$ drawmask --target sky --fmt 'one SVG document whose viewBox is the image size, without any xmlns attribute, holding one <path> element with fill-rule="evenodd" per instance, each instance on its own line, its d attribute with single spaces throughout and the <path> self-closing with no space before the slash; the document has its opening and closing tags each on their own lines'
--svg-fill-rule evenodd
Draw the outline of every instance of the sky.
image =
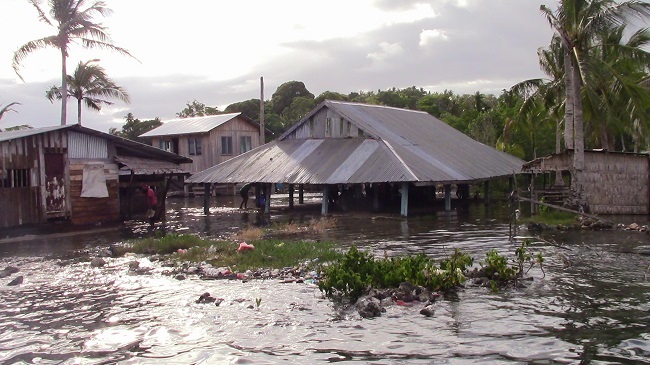
<svg viewBox="0 0 650 365">
<path fill-rule="evenodd" d="M 344 93 L 416 86 L 432 92 L 452 91 L 458 94 L 478 92 L 497 95 L 521 80 L 543 77 L 538 65 L 537 50 L 550 44 L 552 30 L 538 8 L 543 4 L 556 9 L 558 0 L 330 0 L 326 2 L 309 0 L 197 0 L 175 1 L 145 0 L 103 0 L 113 12 L 110 16 L 93 19 L 105 26 L 114 44 L 128 50 L 134 58 L 103 50 L 85 50 L 73 44 L 67 63 L 69 75 L 79 62 L 97 59 L 109 76 L 130 94 L 130 104 L 115 100 L 113 106 L 104 106 L 100 112 L 82 109 L 82 125 L 105 132 L 112 128 L 121 129 L 128 113 L 141 120 L 159 118 L 163 121 L 172 119 L 193 100 L 222 109 L 232 103 L 260 97 L 260 77 L 264 77 L 264 99 L 269 100 L 279 85 L 289 81 L 302 81 L 315 97 L 327 90 Z M 0 128 L 26 124 L 35 127 L 60 125 L 60 101 L 52 103 L 45 98 L 45 90 L 60 84 L 61 62 L 57 49 L 44 49 L 33 52 L 23 61 L 20 70 L 23 80 L 16 75 L 11 63 L 14 52 L 26 42 L 55 34 L 55 29 L 39 21 L 36 10 L 27 0 L 2 0 L 0 18 L 0 108 L 11 102 L 20 102 L 0 120 Z M 68 125 L 77 122 L 76 98 L 68 101 Z M 47 0 L 42 0 L 42 7 L 47 10 Z"/>
</svg>

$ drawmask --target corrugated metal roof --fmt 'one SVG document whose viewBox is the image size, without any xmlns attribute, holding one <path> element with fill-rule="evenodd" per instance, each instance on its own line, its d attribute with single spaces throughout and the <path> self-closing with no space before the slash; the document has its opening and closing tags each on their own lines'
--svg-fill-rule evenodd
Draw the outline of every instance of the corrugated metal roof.
<svg viewBox="0 0 650 365">
<path fill-rule="evenodd" d="M 48 132 L 71 127 L 66 125 L 38 128 L 27 129 L 11 131 L 4 131 L 0 132 L 0 142 L 13 140 Z"/>
<path fill-rule="evenodd" d="M 253 182 L 321 184 L 416 181 L 444 183 L 473 182 L 521 173 L 521 168 L 525 161 L 478 142 L 425 112 L 381 106 L 326 100 L 277 140 L 194 175 L 187 181 L 193 183 L 226 183 Z M 334 138 L 301 140 L 286 137 L 322 108 L 332 109 L 373 138 Z"/>
<path fill-rule="evenodd" d="M 8 141 L 58 130 L 68 129 L 74 131 L 94 136 L 113 141 L 116 147 L 124 152 L 140 157 L 168 161 L 178 164 L 183 163 L 192 163 L 191 159 L 184 156 L 173 153 L 138 142 L 85 127 L 76 125 L 63 125 L 15 131 L 4 132 L 0 132 L 0 142 Z"/>
<path fill-rule="evenodd" d="M 120 172 L 127 171 L 133 171 L 134 175 L 178 174 L 189 174 L 189 172 L 173 162 L 165 161 L 157 161 L 143 158 L 128 156 L 121 156 L 119 155 L 114 158 L 121 166 L 119 167 Z"/>
<path fill-rule="evenodd" d="M 223 114 L 200 117 L 184 118 L 180 118 L 164 121 L 162 125 L 154 129 L 139 136 L 140 137 L 147 137 L 190 134 L 195 133 L 205 133 L 231 120 L 242 113 L 230 113 L 228 114 Z"/>
</svg>

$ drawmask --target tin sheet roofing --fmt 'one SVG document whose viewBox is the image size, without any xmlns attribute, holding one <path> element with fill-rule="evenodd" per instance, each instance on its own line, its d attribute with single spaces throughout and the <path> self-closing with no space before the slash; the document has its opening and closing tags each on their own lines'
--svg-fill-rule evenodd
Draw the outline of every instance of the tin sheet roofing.
<svg viewBox="0 0 650 365">
<path fill-rule="evenodd" d="M 0 132 L 0 142 L 8 141 L 58 130 L 62 130 L 66 129 L 110 140 L 114 143 L 118 150 L 124 154 L 136 155 L 141 157 L 172 162 L 176 164 L 187 163 L 192 163 L 191 159 L 184 156 L 173 153 L 138 142 L 78 125 L 61 125 L 57 126 L 37 128 L 5 132 Z"/>
<path fill-rule="evenodd" d="M 133 171 L 134 175 L 181 174 L 189 174 L 189 172 L 177 164 L 169 161 L 160 161 L 137 157 L 116 155 L 115 160 L 120 164 L 119 171 L 122 172 L 128 172 Z"/>
<path fill-rule="evenodd" d="M 325 101 L 277 140 L 192 176 L 187 181 L 193 183 L 222 183 L 255 182 L 321 184 L 387 182 L 435 182 L 440 183 L 473 182 L 520 173 L 524 161 L 474 140 L 427 113 L 390 107 L 333 101 Z M 298 139 L 288 138 L 299 125 L 306 122 L 321 108 L 330 108 L 363 130 L 370 138 L 350 138 Z"/>
<path fill-rule="evenodd" d="M 223 114 L 200 117 L 186 118 L 179 118 L 166 121 L 160 126 L 150 131 L 139 136 L 141 137 L 151 137 L 158 136 L 179 135 L 197 133 L 205 133 L 231 120 L 242 113 L 230 113 L 228 114 Z"/>
</svg>

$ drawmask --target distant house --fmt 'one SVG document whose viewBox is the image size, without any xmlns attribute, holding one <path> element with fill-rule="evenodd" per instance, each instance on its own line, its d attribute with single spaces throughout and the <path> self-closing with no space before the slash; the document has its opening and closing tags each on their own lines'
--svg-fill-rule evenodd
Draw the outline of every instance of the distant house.
<svg viewBox="0 0 650 365">
<path fill-rule="evenodd" d="M 137 205 L 139 199 L 144 212 L 144 194 L 134 194 L 138 185 L 144 183 L 157 187 L 162 205 L 159 214 L 164 213 L 164 182 L 174 176 L 187 174 L 179 164 L 191 162 L 191 159 L 154 148 L 150 146 L 77 125 L 68 125 L 6 132 L 0 132 L 0 205 L 3 211 L 0 215 L 0 228 L 47 222 L 52 219 L 68 219 L 74 224 L 92 224 L 117 221 L 131 214 L 131 210 L 138 211 Z"/>
<path fill-rule="evenodd" d="M 216 166 L 192 175 L 187 181 L 191 183 L 214 184 L 252 182 L 263 185 L 266 197 L 270 194 L 271 184 L 278 183 L 289 185 L 290 199 L 288 204 L 293 205 L 293 185 L 307 185 L 316 186 L 323 191 L 323 214 L 328 213 L 328 201 L 342 197 L 341 193 L 357 196 L 363 195 L 373 200 L 373 207 L 378 207 L 379 201 L 398 196 L 401 200 L 401 214 L 407 216 L 409 188 L 423 197 L 433 198 L 437 184 L 443 185 L 445 190 L 445 209 L 449 210 L 451 185 L 461 186 L 461 192 L 468 184 L 485 183 L 490 179 L 520 174 L 523 160 L 476 141 L 425 112 L 375 105 L 325 100 L 276 140 Z M 267 212 L 270 199 L 265 199 Z"/>
<path fill-rule="evenodd" d="M 260 143 L 259 133 L 260 129 L 258 124 L 240 113 L 231 113 L 203 117 L 181 118 L 165 121 L 162 125 L 139 136 L 149 138 L 152 146 L 171 152 L 191 157 L 193 162 L 185 168 L 192 173 L 204 170 L 257 147 Z"/>
</svg>

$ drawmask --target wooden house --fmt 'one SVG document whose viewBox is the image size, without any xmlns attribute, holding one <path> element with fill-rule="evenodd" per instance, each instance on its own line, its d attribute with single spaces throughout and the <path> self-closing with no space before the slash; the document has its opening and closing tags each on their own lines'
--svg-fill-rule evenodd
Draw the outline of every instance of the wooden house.
<svg viewBox="0 0 650 365">
<path fill-rule="evenodd" d="M 596 150 L 585 150 L 585 167 L 583 173 L 583 189 L 587 203 L 587 211 L 594 214 L 623 214 L 627 215 L 650 214 L 650 155 L 646 153 L 637 153 L 615 152 Z M 527 163 L 523 167 L 524 172 L 535 174 L 546 173 L 564 174 L 569 177 L 573 160 L 573 150 L 568 150 L 559 154 L 554 154 L 536 159 Z M 568 190 L 571 185 L 571 180 L 567 185 L 555 189 L 534 188 L 538 193 L 539 198 L 545 198 L 545 194 L 559 190 Z M 556 204 L 562 204 L 561 200 Z"/>
<path fill-rule="evenodd" d="M 249 118 L 240 113 L 232 113 L 200 117 L 182 118 L 164 121 L 162 125 L 139 136 L 151 139 L 151 145 L 158 148 L 192 158 L 193 162 L 185 167 L 190 173 L 201 171 L 255 148 L 260 145 L 260 126 Z"/>
<path fill-rule="evenodd" d="M 487 181 L 497 177 L 509 177 L 520 173 L 524 161 L 476 141 L 425 112 L 375 105 L 325 100 L 276 140 L 208 169 L 192 175 L 187 181 L 191 183 L 215 184 L 253 182 L 264 185 L 265 195 L 270 196 L 271 184 L 281 183 L 289 186 L 291 208 L 293 201 L 293 186 L 311 185 L 323 191 L 322 214 L 327 214 L 329 195 L 341 193 L 340 187 L 355 189 L 354 195 L 372 196 L 375 209 L 383 195 L 401 196 L 401 214 L 407 216 L 409 188 L 415 193 L 435 195 L 436 184 L 445 187 L 445 210 L 450 210 L 450 194 L 452 185 L 463 187 L 469 184 L 484 183 L 487 191 Z M 265 199 L 267 212 L 270 199 Z"/>
<path fill-rule="evenodd" d="M 75 224 L 92 224 L 117 221 L 126 215 L 120 200 L 128 195 L 126 191 L 140 182 L 156 185 L 173 175 L 185 174 L 179 163 L 191 163 L 191 159 L 154 148 L 150 146 L 77 125 L 68 125 L 6 132 L 0 132 L 0 205 L 3 211 L 0 215 L 0 228 L 31 224 L 43 223 L 53 219 L 66 219 Z"/>
</svg>

